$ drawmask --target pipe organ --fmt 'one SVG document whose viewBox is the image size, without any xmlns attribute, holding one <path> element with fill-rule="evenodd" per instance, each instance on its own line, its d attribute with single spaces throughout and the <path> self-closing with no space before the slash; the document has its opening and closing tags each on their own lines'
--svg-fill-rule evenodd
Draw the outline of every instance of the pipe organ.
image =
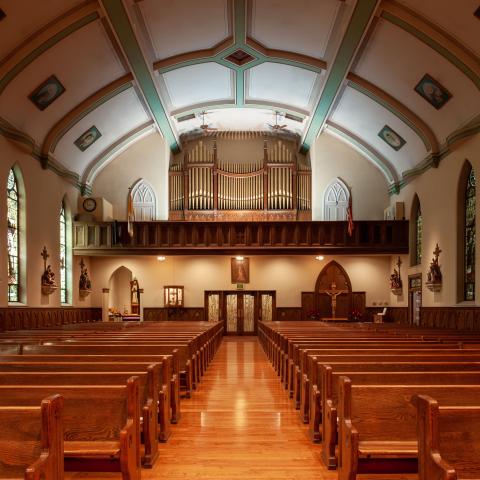
<svg viewBox="0 0 480 480">
<path fill-rule="evenodd" d="M 311 169 L 306 157 L 297 156 L 296 150 L 279 138 L 263 139 L 263 151 L 256 160 L 230 161 L 219 158 L 216 139 L 209 143 L 201 140 L 195 144 L 179 159 L 174 159 L 170 166 L 169 175 L 169 220 L 203 221 L 214 220 L 249 220 L 253 221 L 266 220 L 311 220 Z"/>
</svg>

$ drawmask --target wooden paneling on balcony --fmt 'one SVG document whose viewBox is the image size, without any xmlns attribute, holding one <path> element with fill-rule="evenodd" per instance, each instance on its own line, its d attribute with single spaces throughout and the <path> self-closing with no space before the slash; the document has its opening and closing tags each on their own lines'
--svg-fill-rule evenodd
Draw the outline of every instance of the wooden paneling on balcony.
<svg viewBox="0 0 480 480">
<path fill-rule="evenodd" d="M 128 236 L 127 222 L 93 223 L 74 222 L 74 254 L 79 255 L 124 255 L 135 254 L 152 255 L 173 254 L 177 255 L 194 254 L 318 254 L 408 254 L 408 221 L 356 221 L 352 237 L 347 234 L 347 222 L 200 222 L 191 223 L 168 221 L 134 222 L 133 237 Z"/>
</svg>

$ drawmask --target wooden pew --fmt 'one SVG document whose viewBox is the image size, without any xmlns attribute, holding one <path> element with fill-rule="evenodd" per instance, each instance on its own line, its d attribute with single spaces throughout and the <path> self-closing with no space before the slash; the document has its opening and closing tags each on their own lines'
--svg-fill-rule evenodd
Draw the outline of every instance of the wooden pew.
<svg viewBox="0 0 480 480">
<path fill-rule="evenodd" d="M 168 375 L 164 375 L 164 365 L 160 362 L 151 364 L 147 362 L 116 362 L 112 363 L 106 362 L 50 362 L 41 361 L 37 362 L 0 362 L 0 378 L 4 372 L 17 372 L 15 373 L 35 372 L 129 372 L 131 376 L 140 375 L 144 373 L 148 373 L 151 367 L 154 378 L 158 376 L 158 380 L 153 380 L 153 384 L 154 388 L 158 388 L 158 440 L 163 443 L 167 441 L 171 434 L 170 421 L 170 400 L 168 381 L 164 385 L 164 378 L 169 379 Z"/>
<path fill-rule="evenodd" d="M 468 372 L 414 371 L 410 372 L 398 371 L 372 372 L 333 372 L 329 366 L 325 366 L 323 378 L 325 382 L 322 389 L 322 440 L 322 460 L 329 469 L 336 468 L 337 460 L 335 449 L 337 441 L 338 391 L 339 379 L 344 376 L 348 377 L 353 385 L 373 385 L 377 386 L 394 385 L 417 385 L 421 386 L 430 385 L 480 385 L 480 371 L 474 372 Z"/>
<path fill-rule="evenodd" d="M 350 361 L 322 363 L 317 363 L 317 371 L 318 369 L 316 384 L 313 385 L 310 403 L 310 432 L 312 439 L 315 443 L 320 443 L 322 436 L 321 432 L 322 418 L 322 406 L 325 405 L 326 399 L 334 395 L 335 402 L 338 397 L 337 389 L 337 385 L 332 379 L 332 372 L 339 375 L 342 374 L 348 376 L 348 372 L 419 372 L 423 371 L 460 372 L 480 372 L 480 357 L 477 362 L 443 361 L 430 361 L 426 362 L 422 360 L 409 357 L 408 359 L 399 359 L 399 361 L 387 361 L 377 362 L 371 361 L 365 362 L 354 359 L 350 359 Z"/>
<path fill-rule="evenodd" d="M 130 377 L 134 376 L 138 379 L 139 397 L 139 415 L 142 419 L 141 430 L 144 446 L 144 453 L 142 457 L 142 465 L 151 469 L 158 456 L 158 441 L 159 437 L 158 418 L 158 375 L 159 365 L 152 364 L 148 367 L 146 372 L 56 372 L 1 372 L 0 377 L 0 385 L 33 385 L 38 386 L 47 385 L 55 390 L 55 385 L 63 386 L 78 385 L 94 386 L 107 385 L 124 385 Z"/>
<path fill-rule="evenodd" d="M 454 402 L 461 405 L 475 405 L 480 395 L 480 385 L 444 385 L 440 386 L 418 385 L 388 385 L 384 386 L 368 385 L 353 385 L 348 377 L 341 377 L 340 382 L 339 407 L 339 435 L 338 480 L 355 480 L 360 473 L 416 473 L 418 469 L 416 422 L 416 411 L 409 401 L 413 395 L 424 394 L 437 398 L 439 402 L 447 404 Z"/>
<path fill-rule="evenodd" d="M 64 429 L 64 459 L 65 471 L 114 471 L 121 472 L 123 480 L 140 480 L 141 472 L 140 445 L 139 390 L 137 378 L 131 377 L 124 386 L 36 386 L 0 385 L 0 406 L 10 405 L 27 406 L 37 405 L 41 400 L 55 391 L 64 397 L 63 423 Z"/>
<path fill-rule="evenodd" d="M 415 395 L 411 401 L 417 410 L 418 462 L 419 480 L 449 480 L 480 479 L 480 397 L 476 406 L 439 406 L 437 401 L 427 395 Z"/>
<path fill-rule="evenodd" d="M 173 373 L 176 377 L 176 381 L 179 385 L 181 371 L 181 367 L 187 378 L 187 393 L 190 394 L 193 384 L 191 364 L 188 349 L 185 345 L 167 345 L 119 344 L 115 345 L 106 343 L 93 345 L 85 344 L 66 344 L 54 345 L 50 344 L 36 345 L 24 345 L 22 349 L 22 355 L 105 355 L 128 356 L 140 355 L 145 356 L 174 355 Z M 180 412 L 178 412 L 175 419 L 177 422 L 180 417 Z M 176 395 L 179 395 L 179 386 L 178 384 Z M 156 361 L 153 357 L 151 361 Z M 179 409 L 179 402 L 177 406 Z"/>
<path fill-rule="evenodd" d="M 31 352 L 35 351 L 36 354 L 24 352 L 24 354 L 14 357 L 14 361 L 19 362 L 26 361 L 26 362 L 38 359 L 46 361 L 58 360 L 87 362 L 94 361 L 106 361 L 110 362 L 141 361 L 152 363 L 157 363 L 161 360 L 164 364 L 164 368 L 170 376 L 169 385 L 169 394 L 171 410 L 171 423 L 178 423 L 181 417 L 180 402 L 180 371 L 178 353 L 176 349 L 170 350 L 170 354 L 150 354 L 147 347 L 141 350 L 137 348 L 124 348 L 116 346 L 110 346 L 106 345 L 103 349 L 99 345 L 92 349 L 72 346 L 36 345 L 34 346 L 29 346 Z M 12 356 L 0 355 L 0 362 L 7 361 L 12 361 Z"/>
<path fill-rule="evenodd" d="M 63 427 L 62 422 L 63 398 L 58 395 L 52 395 L 42 400 L 39 407 L 34 406 L 30 407 L 6 406 L 0 407 L 0 479 L 51 480 L 62 480 L 64 476 Z"/>
</svg>

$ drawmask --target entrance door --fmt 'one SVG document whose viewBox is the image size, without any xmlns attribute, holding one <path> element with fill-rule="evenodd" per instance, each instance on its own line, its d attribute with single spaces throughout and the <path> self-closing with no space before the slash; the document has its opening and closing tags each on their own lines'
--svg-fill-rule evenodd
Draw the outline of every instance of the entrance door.
<svg viewBox="0 0 480 480">
<path fill-rule="evenodd" d="M 416 275 L 408 276 L 409 292 L 408 303 L 408 307 L 409 323 L 415 325 L 420 326 L 420 320 L 422 301 L 422 281 L 421 274 Z"/>
<path fill-rule="evenodd" d="M 225 328 L 224 333 L 227 335 L 256 335 L 257 331 L 257 325 L 259 320 L 270 321 L 274 319 L 275 299 L 275 292 L 267 291 L 205 291 L 205 308 L 208 313 L 207 317 L 209 322 L 214 322 L 223 321 Z"/>
</svg>

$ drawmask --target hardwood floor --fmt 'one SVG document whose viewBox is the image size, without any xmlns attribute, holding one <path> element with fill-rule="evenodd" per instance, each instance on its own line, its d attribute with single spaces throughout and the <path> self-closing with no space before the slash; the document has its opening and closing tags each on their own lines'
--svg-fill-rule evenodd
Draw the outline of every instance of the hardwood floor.
<svg viewBox="0 0 480 480">
<path fill-rule="evenodd" d="M 182 417 L 180 423 L 173 427 L 173 433 L 167 444 L 160 445 L 160 457 L 152 470 L 142 470 L 142 480 L 176 479 L 230 479 L 332 480 L 337 478 L 337 473 L 326 469 L 320 461 L 320 446 L 312 444 L 308 438 L 306 428 L 299 420 L 298 412 L 294 410 L 274 371 L 263 352 L 256 337 L 225 337 L 221 346 L 201 383 L 191 399 L 182 402 Z M 66 479 L 120 479 L 120 474 L 78 474 L 66 474 Z"/>
</svg>

